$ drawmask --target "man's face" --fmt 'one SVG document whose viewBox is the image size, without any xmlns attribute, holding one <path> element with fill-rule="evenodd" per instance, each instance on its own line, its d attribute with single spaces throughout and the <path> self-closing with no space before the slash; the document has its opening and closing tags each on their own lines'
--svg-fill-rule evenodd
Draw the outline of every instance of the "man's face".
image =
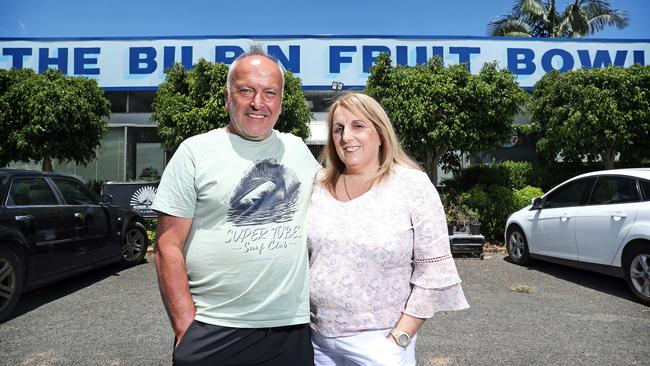
<svg viewBox="0 0 650 366">
<path fill-rule="evenodd" d="M 226 92 L 226 107 L 229 112 L 231 122 L 229 127 L 229 131 L 245 139 L 257 141 L 263 140 L 271 135 L 274 126 L 281 112 L 283 82 L 281 73 L 277 65 L 271 60 L 262 56 L 250 56 L 238 60 L 231 74 L 231 86 Z"/>
</svg>

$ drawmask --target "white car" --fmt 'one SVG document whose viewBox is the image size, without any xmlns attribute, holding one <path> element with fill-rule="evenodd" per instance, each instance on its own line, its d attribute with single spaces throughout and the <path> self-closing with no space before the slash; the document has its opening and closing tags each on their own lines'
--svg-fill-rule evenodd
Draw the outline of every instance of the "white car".
<svg viewBox="0 0 650 366">
<path fill-rule="evenodd" d="M 635 168 L 600 171 L 583 174 L 568 180 L 554 188 L 542 197 L 533 199 L 532 204 L 512 214 L 507 220 L 505 233 L 506 247 L 511 260 L 517 264 L 523 265 L 537 259 L 594 271 L 624 278 L 631 292 L 644 303 L 650 304 L 650 168 Z"/>
</svg>

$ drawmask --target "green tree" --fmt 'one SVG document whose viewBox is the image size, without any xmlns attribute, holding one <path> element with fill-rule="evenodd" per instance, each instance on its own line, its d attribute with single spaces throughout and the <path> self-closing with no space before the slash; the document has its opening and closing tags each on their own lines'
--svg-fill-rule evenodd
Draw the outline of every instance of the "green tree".
<svg viewBox="0 0 650 366">
<path fill-rule="evenodd" d="M 192 69 L 187 70 L 180 64 L 176 64 L 171 68 L 167 70 L 167 79 L 161 83 L 152 106 L 153 110 L 151 119 L 158 122 L 158 134 L 166 150 L 173 151 L 188 137 L 227 125 L 230 120 L 225 104 L 226 78 L 229 67 L 222 63 L 214 63 L 201 59 Z M 306 139 L 309 135 L 309 125 L 312 115 L 306 103 L 300 80 L 290 72 L 285 72 L 285 82 L 282 106 L 282 112 L 275 127 L 279 131 L 288 132 Z"/>
<path fill-rule="evenodd" d="M 461 154 L 489 150 L 503 143 L 512 134 L 512 122 L 527 94 L 518 86 L 512 73 L 498 69 L 495 63 L 485 64 L 479 75 L 472 75 L 464 65 L 443 66 L 440 58 L 431 59 L 427 64 L 410 67 L 400 66 L 392 67 L 389 54 L 382 54 L 376 60 L 368 79 L 366 92 L 377 99 L 384 107 L 392 121 L 404 147 L 414 157 L 422 162 L 432 181 L 437 183 L 437 167 L 440 162 L 445 170 L 453 170 L 460 167 Z"/>
<path fill-rule="evenodd" d="M 513 5 L 512 12 L 488 23 L 488 34 L 492 36 L 549 37 L 585 37 L 601 30 L 608 26 L 614 25 L 621 30 L 629 24 L 629 18 L 626 12 L 611 8 L 608 1 L 598 0 L 573 0 L 565 8 L 563 12 L 558 11 L 555 0 L 540 1 L 536 0 L 516 0 Z"/>
<path fill-rule="evenodd" d="M 0 142 L 0 167 L 14 161 L 42 160 L 42 170 L 52 171 L 52 158 L 62 162 L 71 161 L 86 164 L 96 157 L 96 147 L 100 145 L 101 139 L 108 131 L 106 119 L 110 114 L 110 104 L 95 80 L 85 78 L 65 76 L 57 70 L 50 69 L 40 75 L 29 69 L 0 70 Z"/>
<path fill-rule="evenodd" d="M 554 159 L 558 155 L 565 161 L 573 162 L 602 160 L 606 169 L 613 169 L 616 156 L 620 154 L 622 160 L 639 162 L 644 158 L 650 157 L 650 66 L 635 65 L 629 68 L 613 67 L 594 69 L 581 69 L 564 73 L 552 72 L 545 75 L 534 87 L 530 107 L 532 125 L 539 137 L 537 149 L 549 159 Z"/>
</svg>

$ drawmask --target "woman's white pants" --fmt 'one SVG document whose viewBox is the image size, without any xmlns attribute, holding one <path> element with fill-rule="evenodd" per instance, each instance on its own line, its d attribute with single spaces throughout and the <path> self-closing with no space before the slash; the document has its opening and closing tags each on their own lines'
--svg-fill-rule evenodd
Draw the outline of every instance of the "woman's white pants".
<svg viewBox="0 0 650 366">
<path fill-rule="evenodd" d="M 416 366 L 415 351 L 416 335 L 408 346 L 404 349 L 385 337 L 391 329 L 361 332 L 355 335 L 343 337 L 324 337 L 312 329 L 312 342 L 314 349 L 314 360 L 315 366 Z"/>
</svg>

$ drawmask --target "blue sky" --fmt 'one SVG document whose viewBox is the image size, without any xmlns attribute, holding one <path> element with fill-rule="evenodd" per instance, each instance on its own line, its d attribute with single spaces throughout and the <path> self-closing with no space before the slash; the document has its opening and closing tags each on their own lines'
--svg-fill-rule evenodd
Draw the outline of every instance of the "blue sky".
<svg viewBox="0 0 650 366">
<path fill-rule="evenodd" d="M 89 37 L 140 36 L 269 35 L 310 35 L 323 34 L 346 35 L 363 35 L 486 36 L 487 22 L 510 11 L 513 2 L 509 0 L 464 0 L 448 1 L 422 0 L 380 1 L 331 0 L 294 2 L 288 1 L 262 1 L 256 0 L 238 1 L 180 0 L 0 0 L 0 37 Z M 621 31 L 611 26 L 591 38 L 638 39 L 650 39 L 650 0 L 610 0 L 612 7 L 627 11 L 631 19 L 631 25 Z M 569 0 L 558 0 L 558 4 L 565 5 Z"/>
</svg>

